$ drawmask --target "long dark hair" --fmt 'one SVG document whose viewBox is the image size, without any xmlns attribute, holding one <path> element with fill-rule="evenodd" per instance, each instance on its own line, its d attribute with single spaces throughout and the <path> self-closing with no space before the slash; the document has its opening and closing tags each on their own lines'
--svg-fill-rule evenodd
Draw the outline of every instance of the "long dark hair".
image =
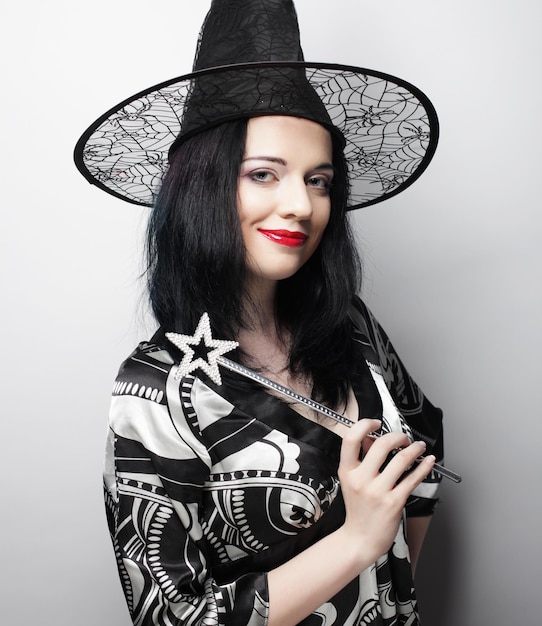
<svg viewBox="0 0 542 626">
<path fill-rule="evenodd" d="M 192 137 L 179 146 L 173 155 L 149 220 L 147 235 L 147 278 L 152 309 L 158 321 L 166 330 L 191 334 L 205 310 L 211 318 L 214 336 L 234 340 L 240 326 L 247 317 L 245 310 L 245 251 L 237 210 L 237 187 L 246 141 L 247 119 L 222 124 Z M 331 191 L 331 215 L 319 247 L 306 264 L 292 277 L 279 282 L 276 301 L 276 316 L 279 329 L 288 329 L 292 338 L 289 366 L 292 372 L 309 376 L 313 382 L 313 397 L 336 407 L 345 404 L 352 373 L 355 368 L 350 321 L 348 315 L 350 302 L 360 283 L 360 265 L 346 213 L 348 192 L 347 166 L 341 149 L 333 143 L 334 182 Z"/>
</svg>

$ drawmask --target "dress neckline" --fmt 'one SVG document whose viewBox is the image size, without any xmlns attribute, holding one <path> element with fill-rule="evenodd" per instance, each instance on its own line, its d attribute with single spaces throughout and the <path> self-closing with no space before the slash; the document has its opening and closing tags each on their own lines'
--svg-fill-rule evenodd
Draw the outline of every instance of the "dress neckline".
<svg viewBox="0 0 542 626">
<path fill-rule="evenodd" d="M 258 384 L 247 381 L 239 374 L 229 371 L 227 376 L 223 376 L 223 385 L 215 389 L 239 411 L 264 423 L 269 427 L 285 433 L 290 437 L 313 447 L 325 453 L 336 467 L 338 464 L 342 437 L 324 425 L 303 415 L 294 409 L 289 402 L 269 392 Z M 358 408 L 358 420 L 362 418 L 382 418 L 382 404 L 379 393 L 366 361 L 361 351 L 361 346 L 354 339 L 359 358 L 359 366 L 352 378 L 352 387 Z"/>
</svg>

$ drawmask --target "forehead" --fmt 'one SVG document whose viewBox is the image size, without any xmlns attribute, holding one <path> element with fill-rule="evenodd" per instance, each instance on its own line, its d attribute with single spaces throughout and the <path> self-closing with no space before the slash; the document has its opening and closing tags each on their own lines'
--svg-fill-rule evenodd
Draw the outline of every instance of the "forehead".
<svg viewBox="0 0 542 626">
<path fill-rule="evenodd" d="M 287 116 L 263 116 L 250 118 L 247 127 L 247 135 L 245 151 L 249 157 L 254 152 L 265 151 L 261 154 L 279 157 L 288 152 L 299 153 L 309 152 L 318 160 L 331 160 L 332 150 L 332 143 L 331 136 L 328 130 L 318 123 L 303 118 Z"/>
</svg>

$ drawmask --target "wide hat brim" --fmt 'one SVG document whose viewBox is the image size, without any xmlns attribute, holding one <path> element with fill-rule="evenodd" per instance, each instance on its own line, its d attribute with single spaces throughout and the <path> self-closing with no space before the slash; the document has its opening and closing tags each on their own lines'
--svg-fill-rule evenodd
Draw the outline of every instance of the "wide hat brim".
<svg viewBox="0 0 542 626">
<path fill-rule="evenodd" d="M 425 171 L 434 154 L 438 142 L 439 126 L 435 109 L 425 94 L 413 85 L 399 78 L 373 70 L 337 64 L 294 62 L 260 62 L 229 65 L 193 72 L 150 87 L 116 105 L 95 121 L 83 134 L 76 145 L 74 155 L 76 165 L 86 179 L 111 195 L 135 204 L 151 206 L 168 165 L 168 152 L 180 132 L 187 100 L 198 81 L 211 77 L 219 83 L 229 84 L 223 78 L 234 73 L 244 76 L 248 82 L 260 80 L 261 73 L 281 72 L 281 85 L 292 70 L 304 70 L 307 79 L 325 106 L 333 127 L 341 133 L 345 142 L 344 151 L 348 163 L 350 184 L 349 209 L 355 209 L 381 202 L 405 190 Z M 267 111 L 258 107 L 221 113 L 221 122 L 260 115 L 304 115 L 275 103 L 272 110 Z M 203 132 L 207 127 L 198 125 L 197 132 Z"/>
</svg>

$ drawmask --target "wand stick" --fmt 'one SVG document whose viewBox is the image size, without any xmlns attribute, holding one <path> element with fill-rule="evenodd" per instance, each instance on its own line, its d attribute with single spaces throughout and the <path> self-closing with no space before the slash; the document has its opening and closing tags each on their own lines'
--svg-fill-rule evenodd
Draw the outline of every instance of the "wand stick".
<svg viewBox="0 0 542 626">
<path fill-rule="evenodd" d="M 235 372 L 264 386 L 271 389 L 295 402 L 302 404 L 321 414 L 349 427 L 353 426 L 355 422 L 325 406 L 290 389 L 242 365 L 223 356 L 217 356 L 217 362 L 228 370 Z M 462 477 L 458 474 L 439 464 L 435 463 L 433 469 L 436 473 L 457 483 L 462 482 Z M 372 433 L 368 436 L 374 439 L 379 438 L 383 434 L 377 433 Z M 422 456 L 415 461 L 419 462 L 424 458 Z"/>
</svg>

